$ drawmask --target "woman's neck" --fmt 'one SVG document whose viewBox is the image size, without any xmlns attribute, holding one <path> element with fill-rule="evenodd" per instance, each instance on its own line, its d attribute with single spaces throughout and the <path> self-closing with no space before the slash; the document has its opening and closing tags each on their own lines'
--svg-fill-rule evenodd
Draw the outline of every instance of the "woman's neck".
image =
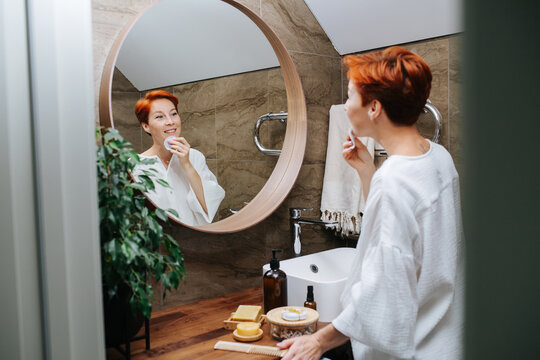
<svg viewBox="0 0 540 360">
<path fill-rule="evenodd" d="M 164 146 L 160 145 L 154 143 L 152 147 L 143 153 L 142 154 L 142 155 L 149 156 L 158 156 L 158 157 L 165 167 L 166 168 L 168 168 L 168 166 L 172 158 L 172 153 L 165 148 Z"/>
<path fill-rule="evenodd" d="M 380 131 L 377 141 L 381 144 L 389 155 L 418 156 L 424 154 L 429 150 L 430 146 L 429 142 L 420 135 L 415 125 L 407 126 L 397 126 L 393 124 L 388 124 L 383 131 Z"/>
</svg>

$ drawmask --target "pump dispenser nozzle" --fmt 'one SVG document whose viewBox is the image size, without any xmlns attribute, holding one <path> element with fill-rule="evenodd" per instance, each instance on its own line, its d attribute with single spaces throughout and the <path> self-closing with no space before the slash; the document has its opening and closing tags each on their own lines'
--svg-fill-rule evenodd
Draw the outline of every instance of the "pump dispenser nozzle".
<svg viewBox="0 0 540 360">
<path fill-rule="evenodd" d="M 278 252 L 282 252 L 282 250 L 280 249 L 272 249 L 272 258 L 270 262 L 270 268 L 273 270 L 278 270 L 279 268 L 279 261 L 276 256 L 277 251 Z"/>
<path fill-rule="evenodd" d="M 307 288 L 308 292 L 307 290 L 307 299 L 305 300 L 310 301 L 314 301 L 313 287 L 314 286 L 310 285 Z"/>
</svg>

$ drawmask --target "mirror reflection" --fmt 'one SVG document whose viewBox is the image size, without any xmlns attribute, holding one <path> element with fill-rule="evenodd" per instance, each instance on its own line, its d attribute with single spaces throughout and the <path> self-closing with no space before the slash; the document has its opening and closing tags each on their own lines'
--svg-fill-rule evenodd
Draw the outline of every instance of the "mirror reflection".
<svg viewBox="0 0 540 360">
<path fill-rule="evenodd" d="M 194 226 L 221 220 L 239 210 L 259 192 L 272 172 L 278 157 L 262 154 L 255 145 L 253 131 L 257 119 L 265 113 L 287 111 L 287 100 L 283 78 L 276 56 L 266 39 L 254 23 L 238 10 L 220 0 L 190 0 L 180 1 L 164 0 L 148 9 L 131 29 L 120 50 L 112 84 L 112 109 L 115 126 L 141 156 L 154 157 L 161 162 L 155 167 L 163 178 L 179 188 L 164 190 L 150 198 L 158 207 L 175 209 L 179 216 L 176 220 Z M 154 131 L 152 116 L 146 123 L 136 116 L 135 104 L 153 90 L 164 90 L 179 100 L 176 107 L 173 100 L 159 100 L 168 107 L 162 109 L 164 119 L 171 117 L 173 107 L 177 113 L 179 124 Z M 265 121 L 259 131 L 260 141 L 266 148 L 281 149 L 287 122 Z M 190 178 L 182 165 L 180 152 L 189 149 L 185 159 L 189 159 L 201 182 L 202 190 L 197 190 L 197 176 Z M 164 139 L 174 135 L 171 146 L 178 154 L 165 150 Z M 177 182 L 172 182 L 169 176 L 176 173 Z M 165 159 L 168 153 L 172 159 Z"/>
<path fill-rule="evenodd" d="M 155 163 L 144 163 L 135 167 L 133 175 L 137 178 L 154 171 L 158 178 L 167 181 L 155 184 L 155 189 L 147 194 L 154 204 L 161 208 L 174 210 L 173 217 L 184 223 L 192 225 L 203 225 L 212 222 L 219 206 L 225 195 L 223 188 L 219 185 L 215 176 L 208 168 L 204 155 L 196 149 L 192 149 L 185 137 L 181 136 L 181 119 L 177 109 L 178 99 L 172 94 L 163 90 L 155 90 L 149 92 L 136 103 L 135 112 L 144 131 L 151 136 L 153 142 L 151 147 L 139 155 L 143 159 L 153 159 Z"/>
</svg>

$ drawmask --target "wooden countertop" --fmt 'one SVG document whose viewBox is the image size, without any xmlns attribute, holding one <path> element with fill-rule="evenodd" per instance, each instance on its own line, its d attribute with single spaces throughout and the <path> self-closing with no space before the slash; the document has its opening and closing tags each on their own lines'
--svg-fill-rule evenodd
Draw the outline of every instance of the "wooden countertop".
<svg viewBox="0 0 540 360">
<path fill-rule="evenodd" d="M 235 311 L 238 305 L 263 305 L 263 300 L 262 288 L 250 288 L 244 290 L 168 309 L 153 312 L 150 322 L 150 350 L 144 350 L 144 339 L 131 343 L 132 360 L 147 359 L 173 360 L 192 359 L 233 359 L 237 360 L 248 359 L 263 360 L 278 359 L 271 356 L 247 354 L 212 349 L 218 340 L 235 341 L 232 336 L 232 331 L 223 328 L 223 320 L 227 319 L 230 314 Z M 268 325 L 266 322 L 262 327 L 264 334 L 262 339 L 251 344 L 275 346 L 278 341 L 274 340 L 269 333 Z M 107 349 L 107 360 L 123 359 L 122 355 L 114 349 Z M 319 323 L 319 328 L 327 324 Z"/>
</svg>

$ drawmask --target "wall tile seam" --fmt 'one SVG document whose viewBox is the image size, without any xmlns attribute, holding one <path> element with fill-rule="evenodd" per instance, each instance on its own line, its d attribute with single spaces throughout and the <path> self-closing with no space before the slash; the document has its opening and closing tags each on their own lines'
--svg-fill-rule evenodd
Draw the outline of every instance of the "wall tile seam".
<svg viewBox="0 0 540 360">
<path fill-rule="evenodd" d="M 289 54 L 298 54 L 311 55 L 315 56 L 326 57 L 336 59 L 341 59 L 341 56 L 335 56 L 331 55 L 323 54 L 308 52 L 303 51 L 293 50 L 288 49 Z"/>
</svg>

